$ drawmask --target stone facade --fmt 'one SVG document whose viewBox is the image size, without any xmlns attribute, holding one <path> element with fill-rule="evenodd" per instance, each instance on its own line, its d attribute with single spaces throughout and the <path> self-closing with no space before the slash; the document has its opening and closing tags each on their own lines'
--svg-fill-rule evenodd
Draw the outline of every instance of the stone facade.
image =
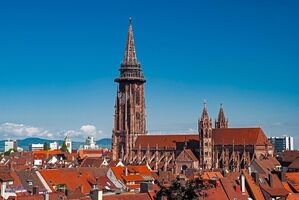
<svg viewBox="0 0 299 200">
<path fill-rule="evenodd" d="M 115 104 L 114 125 L 112 137 L 112 142 L 113 160 L 117 160 L 121 158 L 124 161 L 132 159 L 132 149 L 134 146 L 137 136 L 146 134 L 145 108 L 144 87 L 145 79 L 140 65 L 137 60 L 135 45 L 133 35 L 132 24 L 130 18 L 130 22 L 128 31 L 128 35 L 124 58 L 120 68 L 120 76 L 114 80 L 118 83 L 118 87 Z"/>
<path fill-rule="evenodd" d="M 184 169 L 206 170 L 219 169 L 225 172 L 237 172 L 249 165 L 254 158 L 259 158 L 267 156 L 273 156 L 273 148 L 267 139 L 265 134 L 261 128 L 221 128 L 211 129 L 211 120 L 208 116 L 206 104 L 199 122 L 199 134 L 182 134 L 160 135 L 143 135 L 138 137 L 135 144 L 135 148 L 133 148 L 132 158 L 129 162 L 129 164 L 147 164 L 154 170 L 171 171 L 174 173 L 180 173 Z M 206 140 L 202 140 L 201 137 L 206 137 Z M 207 141 L 208 145 L 204 145 Z M 186 153 L 186 151 L 192 153 Z"/>
<path fill-rule="evenodd" d="M 200 165 L 202 169 L 210 169 L 212 166 L 212 160 L 213 154 L 212 156 L 213 151 L 212 140 L 212 121 L 209 117 L 206 106 L 206 104 L 204 101 L 204 106 L 201 118 L 200 119 L 198 125 L 199 139 L 200 137 L 199 143 L 200 141 L 200 148 L 199 152 L 200 152 L 199 158 L 200 162 Z"/>
</svg>

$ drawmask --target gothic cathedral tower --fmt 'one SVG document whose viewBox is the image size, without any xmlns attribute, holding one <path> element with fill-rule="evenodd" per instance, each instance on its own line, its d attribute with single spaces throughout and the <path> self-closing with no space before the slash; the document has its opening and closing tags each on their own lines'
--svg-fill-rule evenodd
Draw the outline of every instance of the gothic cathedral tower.
<svg viewBox="0 0 299 200">
<path fill-rule="evenodd" d="M 216 121 L 215 122 L 215 128 L 228 128 L 228 121 L 225 116 L 224 111 L 223 104 L 220 104 L 220 108 L 218 116 L 218 120 Z"/>
<path fill-rule="evenodd" d="M 206 102 L 204 102 L 204 106 L 201 118 L 199 120 L 198 128 L 199 133 L 200 149 L 200 165 L 202 169 L 211 169 L 212 167 L 213 148 L 212 139 L 212 121 L 209 117 L 208 112 L 206 106 Z"/>
<path fill-rule="evenodd" d="M 130 18 L 127 41 L 124 58 L 122 63 L 120 67 L 120 76 L 114 80 L 118 83 L 117 95 L 115 104 L 114 125 L 112 136 L 112 144 L 113 160 L 123 159 L 123 161 L 127 161 L 131 160 L 132 156 L 132 147 L 133 149 L 138 135 L 146 134 L 145 106 L 144 89 L 144 85 L 145 81 L 141 66 L 138 62 L 137 59 L 133 34 L 131 18 Z"/>
</svg>

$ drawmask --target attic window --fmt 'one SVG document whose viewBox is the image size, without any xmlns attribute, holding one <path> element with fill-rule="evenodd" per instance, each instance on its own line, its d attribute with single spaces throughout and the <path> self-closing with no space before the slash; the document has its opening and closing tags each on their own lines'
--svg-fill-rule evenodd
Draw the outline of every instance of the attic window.
<svg viewBox="0 0 299 200">
<path fill-rule="evenodd" d="M 28 181 L 28 185 L 30 186 L 33 185 L 32 181 Z"/>
</svg>

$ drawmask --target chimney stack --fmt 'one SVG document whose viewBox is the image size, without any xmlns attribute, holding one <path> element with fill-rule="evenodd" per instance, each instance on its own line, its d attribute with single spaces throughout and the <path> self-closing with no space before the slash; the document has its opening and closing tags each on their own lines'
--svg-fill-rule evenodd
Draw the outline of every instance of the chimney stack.
<svg viewBox="0 0 299 200">
<path fill-rule="evenodd" d="M 91 191 L 91 199 L 94 200 L 103 200 L 103 194 L 102 190 L 96 189 L 95 189 Z"/>
<path fill-rule="evenodd" d="M 273 174 L 270 173 L 268 176 L 269 186 L 272 187 L 273 187 Z"/>
<path fill-rule="evenodd" d="M 47 191 L 44 195 L 44 200 L 50 200 L 49 195 L 49 193 Z"/>
<path fill-rule="evenodd" d="M 255 184 L 256 183 L 258 186 L 260 181 L 259 180 L 259 174 L 257 172 L 253 172 Z"/>
<path fill-rule="evenodd" d="M 125 176 L 128 176 L 128 167 L 126 165 L 125 170 Z"/>
<path fill-rule="evenodd" d="M 34 186 L 32 190 L 33 196 L 35 194 L 39 194 L 39 187 L 38 186 Z"/>
<path fill-rule="evenodd" d="M 244 174 L 241 174 L 241 192 L 244 193 L 245 193 L 246 189 L 245 182 L 245 178 Z"/>
</svg>

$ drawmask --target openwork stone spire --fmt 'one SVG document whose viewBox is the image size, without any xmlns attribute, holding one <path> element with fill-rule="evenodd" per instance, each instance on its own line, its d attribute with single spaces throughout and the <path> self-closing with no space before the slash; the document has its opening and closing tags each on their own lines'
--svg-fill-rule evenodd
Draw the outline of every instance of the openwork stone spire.
<svg viewBox="0 0 299 200">
<path fill-rule="evenodd" d="M 228 128 L 228 121 L 225 116 L 224 111 L 223 104 L 220 104 L 220 108 L 218 116 L 218 121 L 215 122 L 215 128 Z"/>
<path fill-rule="evenodd" d="M 135 46 L 133 34 L 132 22 L 132 18 L 130 16 L 129 23 L 128 34 L 127 38 L 127 42 L 125 50 L 125 53 L 123 61 L 123 65 L 138 65 L 137 59 Z"/>
<path fill-rule="evenodd" d="M 206 100 L 204 100 L 204 106 L 201 118 L 202 120 L 205 119 L 209 119 L 209 117 L 206 104 Z"/>
<path fill-rule="evenodd" d="M 115 80 L 116 82 L 129 81 L 134 81 L 145 82 L 144 76 L 142 71 L 141 66 L 137 61 L 136 51 L 135 46 L 133 34 L 132 23 L 131 17 L 130 19 L 128 33 L 127 41 L 126 45 L 124 58 L 120 68 L 120 76 L 116 79 Z"/>
</svg>

